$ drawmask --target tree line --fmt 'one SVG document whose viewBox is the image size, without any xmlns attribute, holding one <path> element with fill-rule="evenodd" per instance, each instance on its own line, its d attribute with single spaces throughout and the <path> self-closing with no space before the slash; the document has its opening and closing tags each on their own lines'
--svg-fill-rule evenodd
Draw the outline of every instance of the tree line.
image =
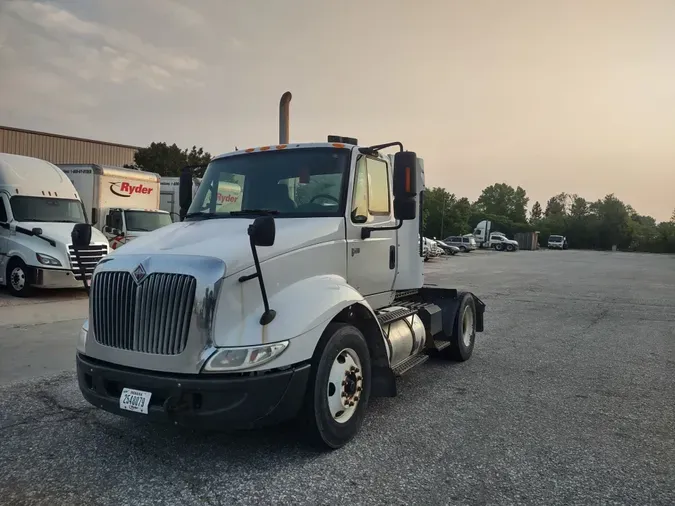
<svg viewBox="0 0 675 506">
<path fill-rule="evenodd" d="M 427 188 L 424 198 L 423 225 L 424 236 L 440 238 L 471 233 L 480 220 L 491 220 L 495 225 L 495 229 L 513 237 L 514 233 L 538 231 L 540 245 L 545 245 L 550 234 L 565 235 L 571 248 L 584 249 L 608 250 L 615 246 L 621 250 L 661 253 L 675 253 L 675 210 L 670 221 L 658 223 L 653 217 L 640 214 L 632 207 L 610 193 L 598 201 L 589 201 L 576 194 L 560 193 L 549 198 L 543 207 L 540 202 L 535 201 L 529 214 L 527 209 L 530 200 L 525 190 L 519 186 L 515 188 L 505 183 L 496 183 L 485 188 L 474 203 L 465 197 L 459 197 L 440 187 Z M 134 164 L 129 167 L 158 173 L 162 176 L 178 176 L 183 166 L 207 164 L 213 157 L 202 148 L 180 149 L 176 144 L 152 143 L 149 147 L 139 149 L 134 156 Z"/>
<path fill-rule="evenodd" d="M 511 237 L 517 232 L 539 231 L 539 245 L 545 245 L 551 234 L 566 236 L 570 248 L 608 250 L 615 246 L 620 250 L 659 253 L 675 253 L 675 210 L 670 221 L 658 223 L 653 217 L 639 214 L 633 207 L 610 194 L 596 201 L 589 201 L 576 194 L 560 193 L 549 198 L 544 207 L 538 201 L 534 203 L 528 217 L 527 207 L 529 200 L 525 190 L 519 186 L 515 188 L 501 182 L 486 187 L 474 203 L 463 197 L 459 198 L 443 188 L 435 187 L 425 191 L 423 223 L 425 236 L 443 238 L 448 236 L 470 233 L 480 220 L 487 219 L 495 222 L 495 228 Z"/>
</svg>

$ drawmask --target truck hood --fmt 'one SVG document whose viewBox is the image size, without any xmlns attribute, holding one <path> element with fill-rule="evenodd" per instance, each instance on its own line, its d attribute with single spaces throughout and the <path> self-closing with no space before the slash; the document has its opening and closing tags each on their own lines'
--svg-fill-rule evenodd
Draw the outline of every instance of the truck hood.
<svg viewBox="0 0 675 506">
<path fill-rule="evenodd" d="M 248 226 L 254 222 L 252 218 L 224 218 L 206 220 L 177 222 L 138 237 L 123 246 L 108 256 L 115 257 L 129 255 L 182 255 L 207 256 L 221 259 L 226 263 L 227 277 L 254 265 L 248 234 Z M 270 247 L 257 247 L 260 262 L 285 253 L 329 241 L 344 240 L 344 221 L 342 217 L 326 218 L 281 218 L 275 220 L 276 229 L 275 244 Z"/>
<path fill-rule="evenodd" d="M 66 247 L 72 243 L 71 234 L 75 223 L 47 222 L 17 222 L 16 225 L 25 229 L 31 230 L 34 228 L 41 228 L 44 237 L 54 240 L 57 244 Z M 107 244 L 108 241 L 102 232 L 92 227 L 92 243 Z M 30 237 L 33 241 L 42 246 L 39 250 L 47 254 L 49 253 L 45 248 L 52 248 L 46 242 L 36 237 Z M 17 235 L 28 238 L 29 236 L 17 233 Z"/>
</svg>

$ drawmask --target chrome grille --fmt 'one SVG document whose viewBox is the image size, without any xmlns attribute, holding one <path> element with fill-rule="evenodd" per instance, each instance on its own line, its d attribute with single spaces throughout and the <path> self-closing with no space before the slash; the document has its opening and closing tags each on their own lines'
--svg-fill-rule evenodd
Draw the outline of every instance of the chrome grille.
<svg viewBox="0 0 675 506">
<path fill-rule="evenodd" d="M 90 279 L 93 272 L 97 264 L 107 253 L 108 249 L 107 245 L 103 244 L 98 245 L 92 244 L 79 249 L 79 255 L 85 271 L 86 278 Z M 82 279 L 77 258 L 73 244 L 68 246 L 70 263 L 74 274 L 75 279 L 81 281 Z"/>
<path fill-rule="evenodd" d="M 178 355 L 184 350 L 187 342 L 196 289 L 196 279 L 190 275 L 167 273 L 151 273 L 140 284 L 136 283 L 129 272 L 99 272 L 95 277 L 91 289 L 91 310 L 94 334 L 96 341 L 105 346 L 144 353 L 164 355 Z"/>
</svg>

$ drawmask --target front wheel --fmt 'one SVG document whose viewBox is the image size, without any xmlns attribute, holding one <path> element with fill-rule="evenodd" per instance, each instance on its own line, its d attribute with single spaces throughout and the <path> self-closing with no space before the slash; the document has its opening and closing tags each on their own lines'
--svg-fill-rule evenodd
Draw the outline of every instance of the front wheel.
<svg viewBox="0 0 675 506">
<path fill-rule="evenodd" d="M 6 284 L 10 293 L 14 296 L 19 297 L 29 297 L 33 292 L 33 288 L 30 283 L 31 275 L 31 269 L 19 258 L 12 258 L 8 264 L 6 274 Z"/>
<path fill-rule="evenodd" d="M 325 330 L 314 355 L 305 403 L 304 412 L 309 429 L 309 437 L 314 444 L 322 448 L 336 449 L 345 445 L 356 435 L 363 421 L 370 396 L 371 381 L 371 366 L 368 346 L 362 333 L 355 326 L 339 323 L 331 323 Z"/>
<path fill-rule="evenodd" d="M 494 247 L 496 251 L 502 251 L 503 249 L 503 245 L 501 244 L 496 244 Z"/>
<path fill-rule="evenodd" d="M 507 244 L 506 247 L 506 251 L 509 252 L 513 252 L 514 250 L 514 246 L 510 244 Z"/>
</svg>

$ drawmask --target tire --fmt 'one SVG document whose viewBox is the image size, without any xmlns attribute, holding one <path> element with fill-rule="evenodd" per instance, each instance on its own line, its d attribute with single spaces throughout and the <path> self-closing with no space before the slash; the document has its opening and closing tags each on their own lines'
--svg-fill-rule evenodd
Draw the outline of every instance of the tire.
<svg viewBox="0 0 675 506">
<path fill-rule="evenodd" d="M 456 255 L 457 252 L 453 250 L 450 250 L 450 255 L 452 256 Z"/>
<path fill-rule="evenodd" d="M 510 244 L 507 244 L 506 247 L 506 251 L 509 252 L 513 252 L 514 250 L 514 246 Z"/>
<path fill-rule="evenodd" d="M 460 252 L 465 253 L 467 252 L 467 248 L 465 246 L 461 246 L 459 247 L 460 251 Z"/>
<path fill-rule="evenodd" d="M 503 249 L 503 245 L 501 244 L 496 244 L 494 247 L 496 251 L 502 251 Z"/>
<path fill-rule="evenodd" d="M 362 424 L 369 400 L 371 387 L 371 366 L 368 346 L 363 335 L 356 327 L 341 323 L 330 323 L 324 332 L 312 359 L 312 370 L 309 379 L 304 408 L 304 415 L 310 441 L 315 446 L 322 449 L 337 449 L 348 443 L 358 432 Z M 349 383 L 340 385 L 331 380 L 331 375 L 345 377 Z M 354 406 L 348 406 L 340 413 L 340 409 L 344 407 L 342 400 L 345 395 L 354 401 Z M 341 416 L 345 420 L 339 422 Z M 341 364 L 340 357 L 345 361 Z"/>
<path fill-rule="evenodd" d="M 474 349 L 476 332 L 476 310 L 474 298 L 469 294 L 465 292 L 461 297 L 459 306 L 453 327 L 453 333 L 450 339 L 451 345 L 440 352 L 445 359 L 463 362 L 470 358 Z"/>
<path fill-rule="evenodd" d="M 6 285 L 11 295 L 18 297 L 28 297 L 32 295 L 34 290 L 30 284 L 32 277 L 32 271 L 20 258 L 14 257 L 8 263 L 6 274 Z"/>
</svg>

